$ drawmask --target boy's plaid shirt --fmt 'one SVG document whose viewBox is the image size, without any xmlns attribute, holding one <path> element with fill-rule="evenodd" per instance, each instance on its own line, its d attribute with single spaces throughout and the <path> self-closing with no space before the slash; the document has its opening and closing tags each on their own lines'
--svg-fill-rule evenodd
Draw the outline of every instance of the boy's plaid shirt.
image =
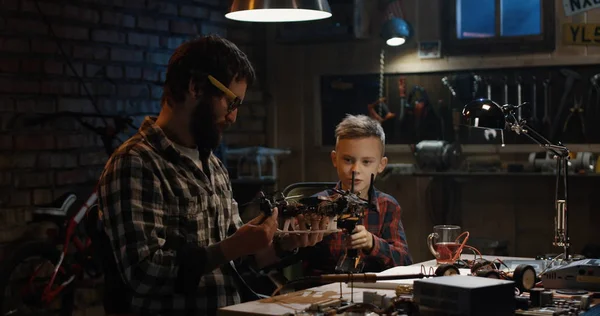
<svg viewBox="0 0 600 316">
<path fill-rule="evenodd" d="M 198 284 L 196 293 L 184 295 L 176 294 L 176 280 L 179 270 L 177 251 L 165 245 L 174 240 L 182 240 L 203 247 L 214 246 L 243 225 L 239 215 L 237 204 L 233 199 L 228 173 L 222 163 L 211 153 L 208 160 L 210 179 L 187 157 L 179 153 L 156 124 L 155 119 L 147 117 L 141 126 L 139 132 L 117 149 L 108 162 L 99 182 L 99 207 L 103 214 L 103 219 L 122 277 L 133 292 L 132 307 L 135 312 L 144 315 L 177 315 L 192 311 L 199 315 L 214 315 L 220 307 L 241 303 L 240 286 L 236 272 L 226 263 L 203 275 Z"/>
<path fill-rule="evenodd" d="M 376 199 L 377 211 L 366 210 L 361 224 L 373 235 L 373 249 L 368 253 L 362 251 L 358 252 L 365 262 L 365 272 L 378 272 L 395 266 L 408 265 L 412 264 L 412 259 L 410 255 L 403 226 L 401 220 L 401 209 L 395 198 L 390 195 L 375 189 L 374 199 Z M 303 264 L 306 273 L 311 274 L 333 273 L 338 260 L 345 252 L 344 242 L 345 238 L 343 231 L 323 237 L 323 241 L 312 247 L 301 249 Z M 332 196 L 338 194 L 332 188 L 315 194 L 319 196 Z M 335 186 L 340 189 L 340 182 Z"/>
</svg>

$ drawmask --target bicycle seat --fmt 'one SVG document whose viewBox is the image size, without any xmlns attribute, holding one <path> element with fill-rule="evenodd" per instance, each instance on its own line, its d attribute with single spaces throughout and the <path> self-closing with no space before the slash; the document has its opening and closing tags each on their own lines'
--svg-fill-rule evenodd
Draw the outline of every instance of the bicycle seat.
<svg viewBox="0 0 600 316">
<path fill-rule="evenodd" d="M 34 205 L 33 214 L 49 215 L 54 216 L 66 217 L 68 211 L 77 199 L 76 195 L 71 192 L 67 192 L 56 199 L 50 203 L 44 204 Z"/>
</svg>

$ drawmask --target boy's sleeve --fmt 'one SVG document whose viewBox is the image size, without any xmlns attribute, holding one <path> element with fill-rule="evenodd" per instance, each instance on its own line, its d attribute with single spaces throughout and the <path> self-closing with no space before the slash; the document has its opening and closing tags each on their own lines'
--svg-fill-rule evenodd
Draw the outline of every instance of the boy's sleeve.
<svg viewBox="0 0 600 316">
<path fill-rule="evenodd" d="M 391 197 L 383 196 L 384 201 L 378 205 L 383 206 L 379 210 L 384 212 L 383 217 L 383 223 L 380 236 L 373 235 L 373 248 L 369 255 L 374 256 L 382 260 L 384 265 L 389 268 L 396 266 L 412 265 L 412 261 L 407 244 L 405 232 L 401 220 L 401 209 L 398 203 Z"/>
</svg>

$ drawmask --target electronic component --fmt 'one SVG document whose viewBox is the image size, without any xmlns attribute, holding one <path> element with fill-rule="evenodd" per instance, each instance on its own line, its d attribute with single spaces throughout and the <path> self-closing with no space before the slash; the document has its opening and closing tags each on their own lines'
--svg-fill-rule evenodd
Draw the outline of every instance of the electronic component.
<svg viewBox="0 0 600 316">
<path fill-rule="evenodd" d="M 517 287 L 521 291 L 528 291 L 535 287 L 536 281 L 536 271 L 532 266 L 528 265 L 520 265 L 512 272 L 512 278 L 515 283 Z"/>
<path fill-rule="evenodd" d="M 445 171 L 456 168 L 460 165 L 460 158 L 462 153 L 462 149 L 460 145 L 455 143 L 449 143 L 445 141 L 431 140 L 425 140 L 416 144 L 414 155 L 420 170 Z"/>
<path fill-rule="evenodd" d="M 459 269 L 455 266 L 451 264 L 442 264 L 436 269 L 435 274 L 437 276 L 447 276 L 458 275 L 460 274 Z"/>
<path fill-rule="evenodd" d="M 536 291 L 532 291 L 531 294 L 536 293 L 541 293 L 540 297 L 542 301 L 541 306 L 535 306 L 533 295 L 530 297 L 531 301 L 531 307 L 526 309 L 523 303 L 523 308 L 518 308 L 515 313 L 517 315 L 525 315 L 542 316 L 546 315 L 551 316 L 564 316 L 587 315 L 581 313 L 590 309 L 590 295 L 585 295 L 578 298 L 560 298 L 554 297 L 551 291 L 545 291 L 542 289 L 536 289 Z M 520 296 L 515 298 L 518 300 L 524 298 Z"/>
<path fill-rule="evenodd" d="M 541 278 L 545 289 L 580 289 L 592 291 L 600 291 L 600 259 L 585 259 L 583 260 L 575 261 L 565 265 L 561 265 L 550 268 L 543 273 Z"/>
<path fill-rule="evenodd" d="M 549 291 L 544 291 L 541 293 L 540 300 L 540 306 L 542 307 L 551 306 L 553 301 L 553 292 Z"/>
<path fill-rule="evenodd" d="M 414 281 L 414 301 L 418 305 L 422 315 L 439 315 L 442 311 L 444 315 L 448 314 L 469 316 L 470 315 L 514 315 L 515 309 L 515 286 L 513 281 L 500 280 L 487 278 L 448 276 L 444 276 L 434 278 Z"/>
<path fill-rule="evenodd" d="M 531 306 L 534 307 L 540 307 L 541 305 L 541 294 L 544 290 L 545 289 L 538 288 L 534 288 L 530 290 L 530 298 Z"/>
</svg>

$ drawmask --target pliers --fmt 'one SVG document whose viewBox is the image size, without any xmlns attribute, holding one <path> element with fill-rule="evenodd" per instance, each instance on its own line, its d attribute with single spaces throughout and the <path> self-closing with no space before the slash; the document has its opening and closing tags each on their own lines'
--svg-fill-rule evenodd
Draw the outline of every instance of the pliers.
<svg viewBox="0 0 600 316">
<path fill-rule="evenodd" d="M 585 134 L 585 123 L 583 114 L 584 110 L 582 106 L 582 102 L 581 97 L 578 101 L 576 97 L 574 97 L 574 101 L 573 107 L 569 108 L 569 113 L 565 121 L 565 123 L 563 128 L 563 132 L 567 131 L 568 124 L 573 115 L 578 114 L 581 125 L 581 130 L 584 136 Z"/>
</svg>

